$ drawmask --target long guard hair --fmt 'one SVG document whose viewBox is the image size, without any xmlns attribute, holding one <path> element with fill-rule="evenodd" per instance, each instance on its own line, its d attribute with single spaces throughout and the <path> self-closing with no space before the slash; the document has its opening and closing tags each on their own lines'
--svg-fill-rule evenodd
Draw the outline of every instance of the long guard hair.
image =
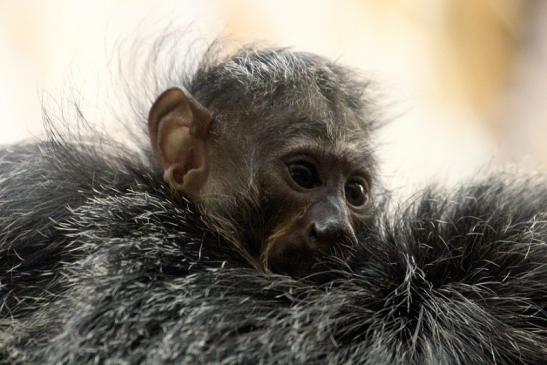
<svg viewBox="0 0 547 365">
<path fill-rule="evenodd" d="M 544 177 L 497 174 L 467 182 L 450 190 L 432 186 L 392 210 L 380 204 L 373 226 L 361 233 L 351 260 L 343 267 L 336 266 L 324 281 L 300 280 L 256 271 L 224 237 L 207 228 L 201 213 L 183 197 L 172 193 L 161 181 L 161 175 L 146 147 L 131 149 L 107 139 L 78 137 L 49 128 L 49 141 L 4 147 L 0 152 L 0 364 L 169 364 L 173 363 L 272 364 L 547 364 L 547 185 Z"/>
</svg>

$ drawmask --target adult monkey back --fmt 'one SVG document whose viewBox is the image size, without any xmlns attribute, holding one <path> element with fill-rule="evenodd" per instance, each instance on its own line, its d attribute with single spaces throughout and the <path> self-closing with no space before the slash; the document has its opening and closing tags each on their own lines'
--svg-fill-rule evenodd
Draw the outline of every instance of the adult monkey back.
<svg viewBox="0 0 547 365">
<path fill-rule="evenodd" d="M 370 217 L 370 197 L 375 168 L 370 141 L 372 106 L 364 99 L 366 85 L 351 71 L 318 56 L 279 49 L 256 52 L 246 50 L 218 64 L 199 70 L 186 90 L 175 87 L 164 92 L 155 102 L 149 114 L 149 132 L 153 150 L 164 171 L 164 179 L 173 190 L 183 192 L 200 206 L 208 222 L 261 268 L 298 277 L 305 276 L 319 269 L 319 260 L 332 257 L 345 260 L 356 241 L 356 231 L 362 228 Z"/>
</svg>

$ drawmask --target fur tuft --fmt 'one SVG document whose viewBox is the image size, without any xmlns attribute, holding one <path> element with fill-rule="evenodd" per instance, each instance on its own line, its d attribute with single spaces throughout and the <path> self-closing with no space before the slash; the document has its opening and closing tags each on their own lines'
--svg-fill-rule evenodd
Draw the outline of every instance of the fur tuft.
<svg viewBox="0 0 547 365">
<path fill-rule="evenodd" d="M 101 166 L 93 186 L 76 185 L 78 180 L 51 180 L 73 165 L 69 163 L 53 167 L 38 146 L 21 146 L 2 154 L 2 290 L 0 354 L 3 363 L 69 364 L 78 363 L 249 363 L 480 364 L 540 364 L 547 361 L 545 345 L 547 338 L 547 190 L 540 177 L 525 180 L 502 175 L 464 186 L 450 194 L 433 188 L 393 212 L 378 216 L 375 227 L 363 235 L 347 268 L 334 270 L 326 283 L 316 284 L 258 272 L 249 266 L 231 246 L 206 229 L 195 209 L 183 198 L 175 198 L 145 172 L 120 160 L 92 155 L 74 146 L 64 145 L 63 160 Z M 41 174 L 42 190 L 28 182 L 28 169 Z M 37 203 L 33 212 L 21 210 L 30 195 Z"/>
<path fill-rule="evenodd" d="M 374 222 L 361 233 L 350 262 L 335 265 L 317 280 L 296 281 L 289 277 L 259 272 L 233 246 L 234 237 L 224 237 L 208 229 L 202 214 L 183 197 L 172 193 L 162 181 L 161 172 L 146 147 L 134 151 L 102 137 L 82 138 L 76 133 L 66 135 L 50 127 L 50 141 L 17 145 L 0 150 L 0 364 L 171 364 L 175 363 L 266 364 L 546 364 L 547 356 L 547 183 L 541 176 L 526 178 L 500 174 L 447 191 L 433 187 L 393 210 L 379 205 Z M 191 77 L 181 73 L 176 81 L 198 95 L 200 70 L 231 66 L 248 88 L 257 87 L 263 68 L 280 78 L 291 77 L 288 66 L 305 68 L 317 82 L 315 90 L 333 103 L 343 103 L 360 114 L 367 105 L 355 84 L 336 66 L 314 56 L 280 50 L 260 51 L 245 50 L 230 60 L 199 63 Z M 230 80 L 218 79 L 218 84 L 203 83 L 213 88 Z M 162 64 L 153 56 L 146 65 Z M 274 88 L 260 92 L 283 92 Z"/>
</svg>

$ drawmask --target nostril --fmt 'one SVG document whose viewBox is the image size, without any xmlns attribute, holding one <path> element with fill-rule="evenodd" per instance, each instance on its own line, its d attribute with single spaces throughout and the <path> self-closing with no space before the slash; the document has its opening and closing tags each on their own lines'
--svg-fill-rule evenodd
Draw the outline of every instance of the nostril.
<svg viewBox="0 0 547 365">
<path fill-rule="evenodd" d="M 345 231 L 344 226 L 337 224 L 327 224 L 321 225 L 317 224 L 313 224 L 310 230 L 309 235 L 311 242 L 329 246 L 340 242 L 348 240 L 349 233 Z"/>
<path fill-rule="evenodd" d="M 318 238 L 318 236 L 315 223 L 310 225 L 308 232 L 309 230 L 308 237 L 311 243 L 313 243 L 317 242 Z"/>
</svg>

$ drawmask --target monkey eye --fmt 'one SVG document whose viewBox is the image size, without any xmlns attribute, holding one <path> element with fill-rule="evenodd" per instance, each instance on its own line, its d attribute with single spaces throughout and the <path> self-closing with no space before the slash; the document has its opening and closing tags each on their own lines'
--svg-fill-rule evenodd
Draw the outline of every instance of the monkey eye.
<svg viewBox="0 0 547 365">
<path fill-rule="evenodd" d="M 351 181 L 346 184 L 345 189 L 345 193 L 347 201 L 353 206 L 359 207 L 366 203 L 367 199 L 367 196 L 365 188 L 363 184 L 357 181 Z"/>
<path fill-rule="evenodd" d="M 311 189 L 320 185 L 320 180 L 317 171 L 314 166 L 310 163 L 305 161 L 298 161 L 287 164 L 289 174 L 294 182 L 301 187 L 307 189 Z"/>
</svg>

